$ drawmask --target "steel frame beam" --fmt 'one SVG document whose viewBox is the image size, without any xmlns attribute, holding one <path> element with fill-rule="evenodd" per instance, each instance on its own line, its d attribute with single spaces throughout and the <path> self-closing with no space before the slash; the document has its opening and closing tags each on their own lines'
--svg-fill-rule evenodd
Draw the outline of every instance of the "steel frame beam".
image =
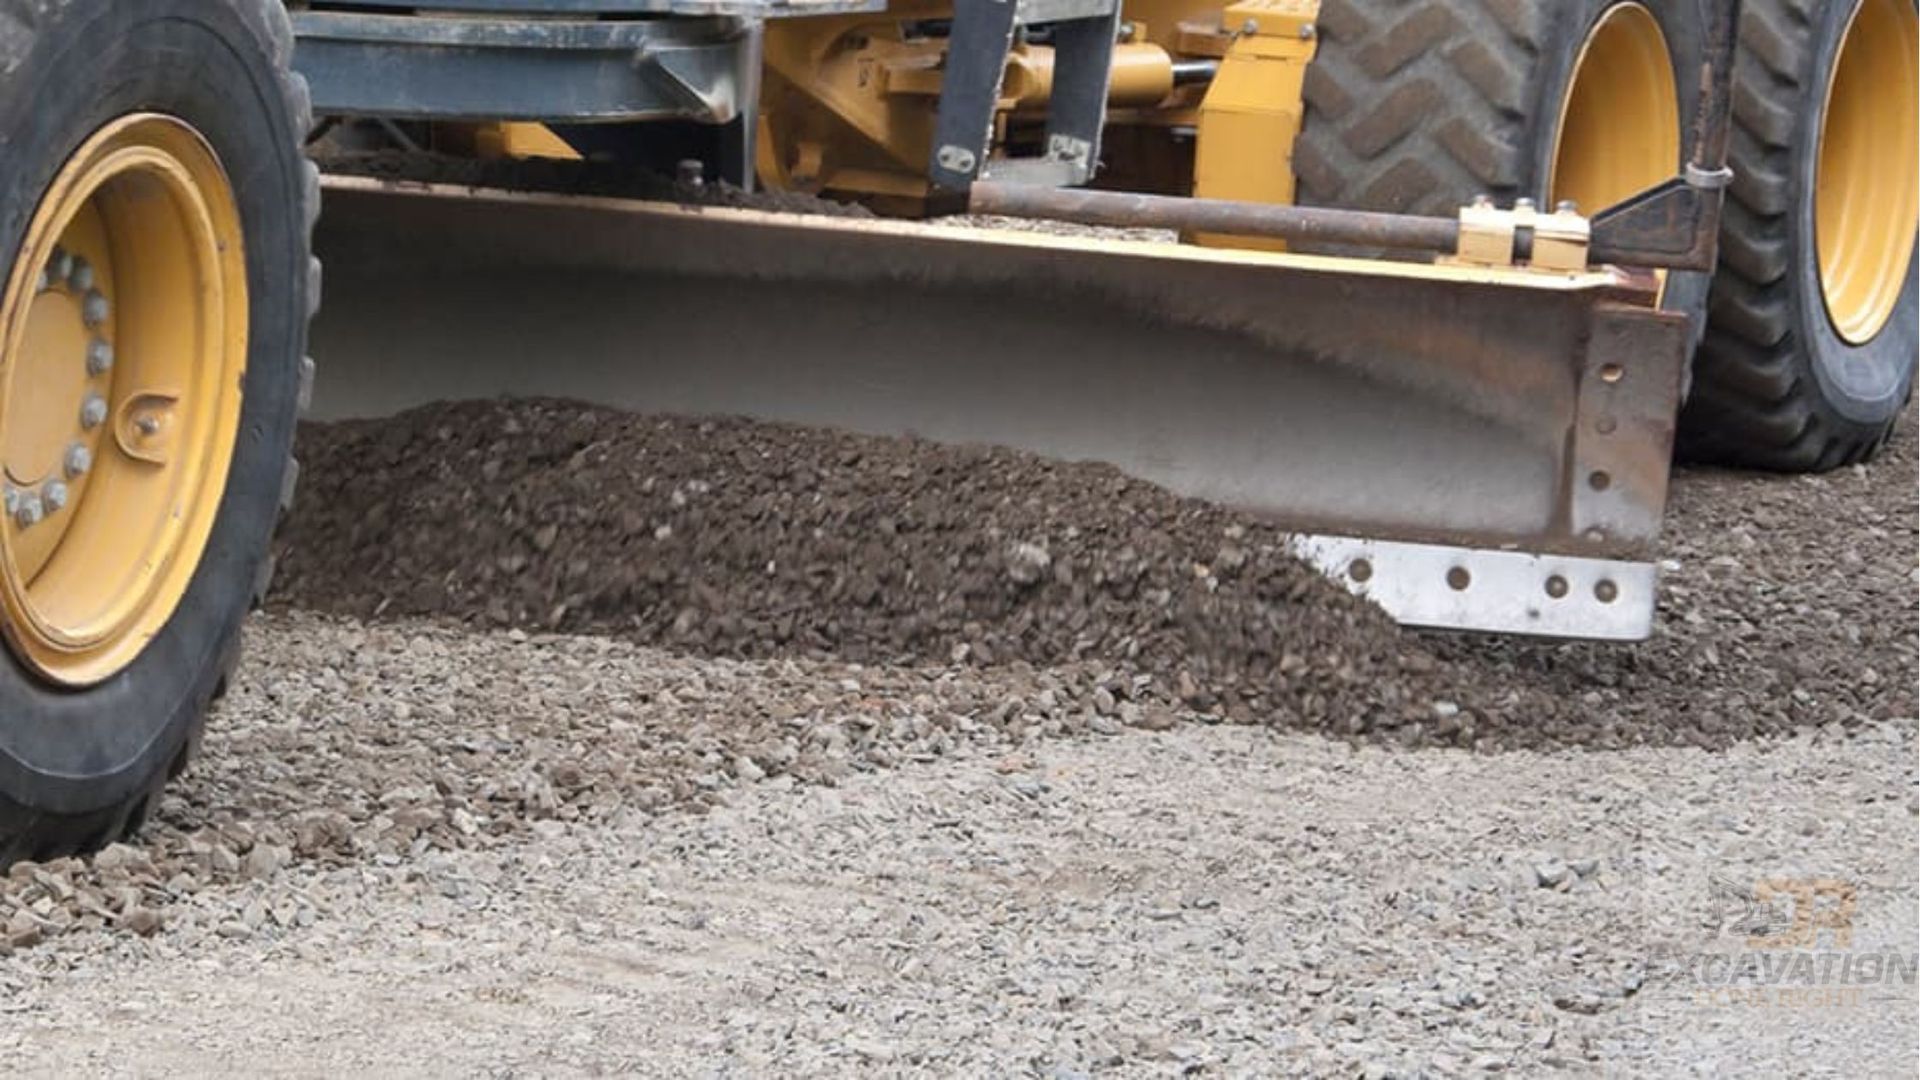
<svg viewBox="0 0 1920 1080">
<path fill-rule="evenodd" d="M 295 14 L 295 67 L 308 79 L 316 113 L 412 119 L 599 122 L 679 119 L 714 124 L 730 122 L 753 108 L 758 85 L 760 21 L 732 16 L 676 17 L 611 21 L 486 17 L 421 18 L 411 15 L 308 11 Z"/>
</svg>

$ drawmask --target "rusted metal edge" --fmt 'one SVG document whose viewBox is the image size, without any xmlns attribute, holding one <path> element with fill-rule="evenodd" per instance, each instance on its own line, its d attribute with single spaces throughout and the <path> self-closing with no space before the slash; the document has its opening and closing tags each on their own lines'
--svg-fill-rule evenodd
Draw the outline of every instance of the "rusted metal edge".
<svg viewBox="0 0 1920 1080">
<path fill-rule="evenodd" d="M 1453 254 L 1458 247 L 1460 224 L 1454 219 L 1134 193 L 1050 188 L 983 181 L 972 186 L 969 207 L 973 213 L 1021 218 L 1061 220 L 1083 224 L 1129 228 L 1147 227 L 1199 233 L 1278 239 L 1283 241 Z"/>
</svg>

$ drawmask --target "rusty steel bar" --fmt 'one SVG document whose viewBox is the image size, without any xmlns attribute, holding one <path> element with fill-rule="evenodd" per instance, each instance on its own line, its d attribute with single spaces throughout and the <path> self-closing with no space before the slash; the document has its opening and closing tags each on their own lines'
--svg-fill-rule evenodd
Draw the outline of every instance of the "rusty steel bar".
<svg viewBox="0 0 1920 1080">
<path fill-rule="evenodd" d="M 1707 32 L 1701 91 L 1692 124 L 1693 154 L 1689 162 L 1690 180 L 1730 182 L 1731 177 L 1725 175 L 1732 120 L 1732 84 L 1737 51 L 1742 0 L 1700 0 Z"/>
<path fill-rule="evenodd" d="M 972 213 L 1127 228 L 1161 228 L 1187 233 L 1206 233 L 1278 239 L 1293 242 L 1386 248 L 1450 255 L 1458 250 L 1459 226 L 1458 220 L 1330 209 L 1141 194 L 1052 188 L 985 181 L 972 184 L 969 207 Z"/>
</svg>

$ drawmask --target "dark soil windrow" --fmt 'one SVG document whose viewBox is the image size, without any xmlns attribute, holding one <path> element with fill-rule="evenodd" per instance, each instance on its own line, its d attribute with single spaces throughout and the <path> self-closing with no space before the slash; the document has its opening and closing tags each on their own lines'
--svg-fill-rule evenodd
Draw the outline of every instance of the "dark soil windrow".
<svg viewBox="0 0 1920 1080">
<path fill-rule="evenodd" d="M 1912 714 L 1912 614 L 1878 595 L 1866 617 L 1885 624 L 1878 685 L 1811 708 L 1756 709 L 1712 694 L 1698 668 L 1668 654 L 1698 655 L 1699 640 L 1663 638 L 1644 646 L 1543 645 L 1412 634 L 1283 553 L 1284 534 L 1263 521 L 1177 496 L 1104 466 L 1057 463 L 1006 450 L 952 447 L 739 420 L 642 417 L 560 401 L 438 404 L 387 420 L 308 425 L 302 432 L 303 489 L 282 537 L 276 603 L 356 616 L 425 616 L 500 627 L 603 633 L 688 652 L 734 657 L 813 656 L 860 662 L 1027 664 L 1084 668 L 1089 708 L 1135 718 L 1164 704 L 1216 717 L 1399 743 L 1513 747 L 1687 742 L 1714 745 L 1794 726 Z M 1744 692 L 1775 658 L 1728 643 L 1716 678 Z M 1794 688 L 1768 681 L 1763 690 L 1792 703 Z"/>
</svg>

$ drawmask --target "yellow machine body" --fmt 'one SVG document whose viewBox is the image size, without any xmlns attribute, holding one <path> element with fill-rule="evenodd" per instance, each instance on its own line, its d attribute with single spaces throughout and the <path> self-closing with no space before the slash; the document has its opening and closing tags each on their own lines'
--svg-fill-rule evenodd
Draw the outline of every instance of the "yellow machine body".
<svg viewBox="0 0 1920 1080">
<path fill-rule="evenodd" d="M 1307 66 L 1315 56 L 1318 0 L 1246 0 L 1225 10 L 1223 24 L 1236 30 L 1199 110 L 1193 194 L 1199 197 L 1290 205 L 1296 197 L 1292 150 L 1304 119 L 1303 89 Z M 1279 243 L 1202 236 L 1199 241 L 1215 246 L 1261 246 L 1280 249 Z"/>
<path fill-rule="evenodd" d="M 1122 40 L 1115 46 L 1109 108 L 1113 172 L 1163 177 L 1171 193 L 1285 204 L 1295 197 L 1291 152 L 1303 118 L 1302 85 L 1314 52 L 1319 0 L 1247 0 L 1224 7 L 1192 0 L 1148 0 L 1126 4 Z M 861 200 L 884 212 L 914 217 L 936 205 L 925 174 L 941 84 L 945 41 L 912 34 L 914 25 L 951 14 L 951 4 L 933 0 L 896 0 L 883 12 L 778 21 L 767 25 L 756 173 L 765 186 Z M 1045 110 L 1052 93 L 1053 49 L 1022 42 L 1010 51 L 998 107 L 996 135 L 1004 139 Z M 1206 86 L 1178 86 L 1174 74 L 1177 61 L 1214 62 L 1219 67 Z M 1276 243 L 1240 241 L 1233 245 L 1277 248 Z"/>
</svg>

